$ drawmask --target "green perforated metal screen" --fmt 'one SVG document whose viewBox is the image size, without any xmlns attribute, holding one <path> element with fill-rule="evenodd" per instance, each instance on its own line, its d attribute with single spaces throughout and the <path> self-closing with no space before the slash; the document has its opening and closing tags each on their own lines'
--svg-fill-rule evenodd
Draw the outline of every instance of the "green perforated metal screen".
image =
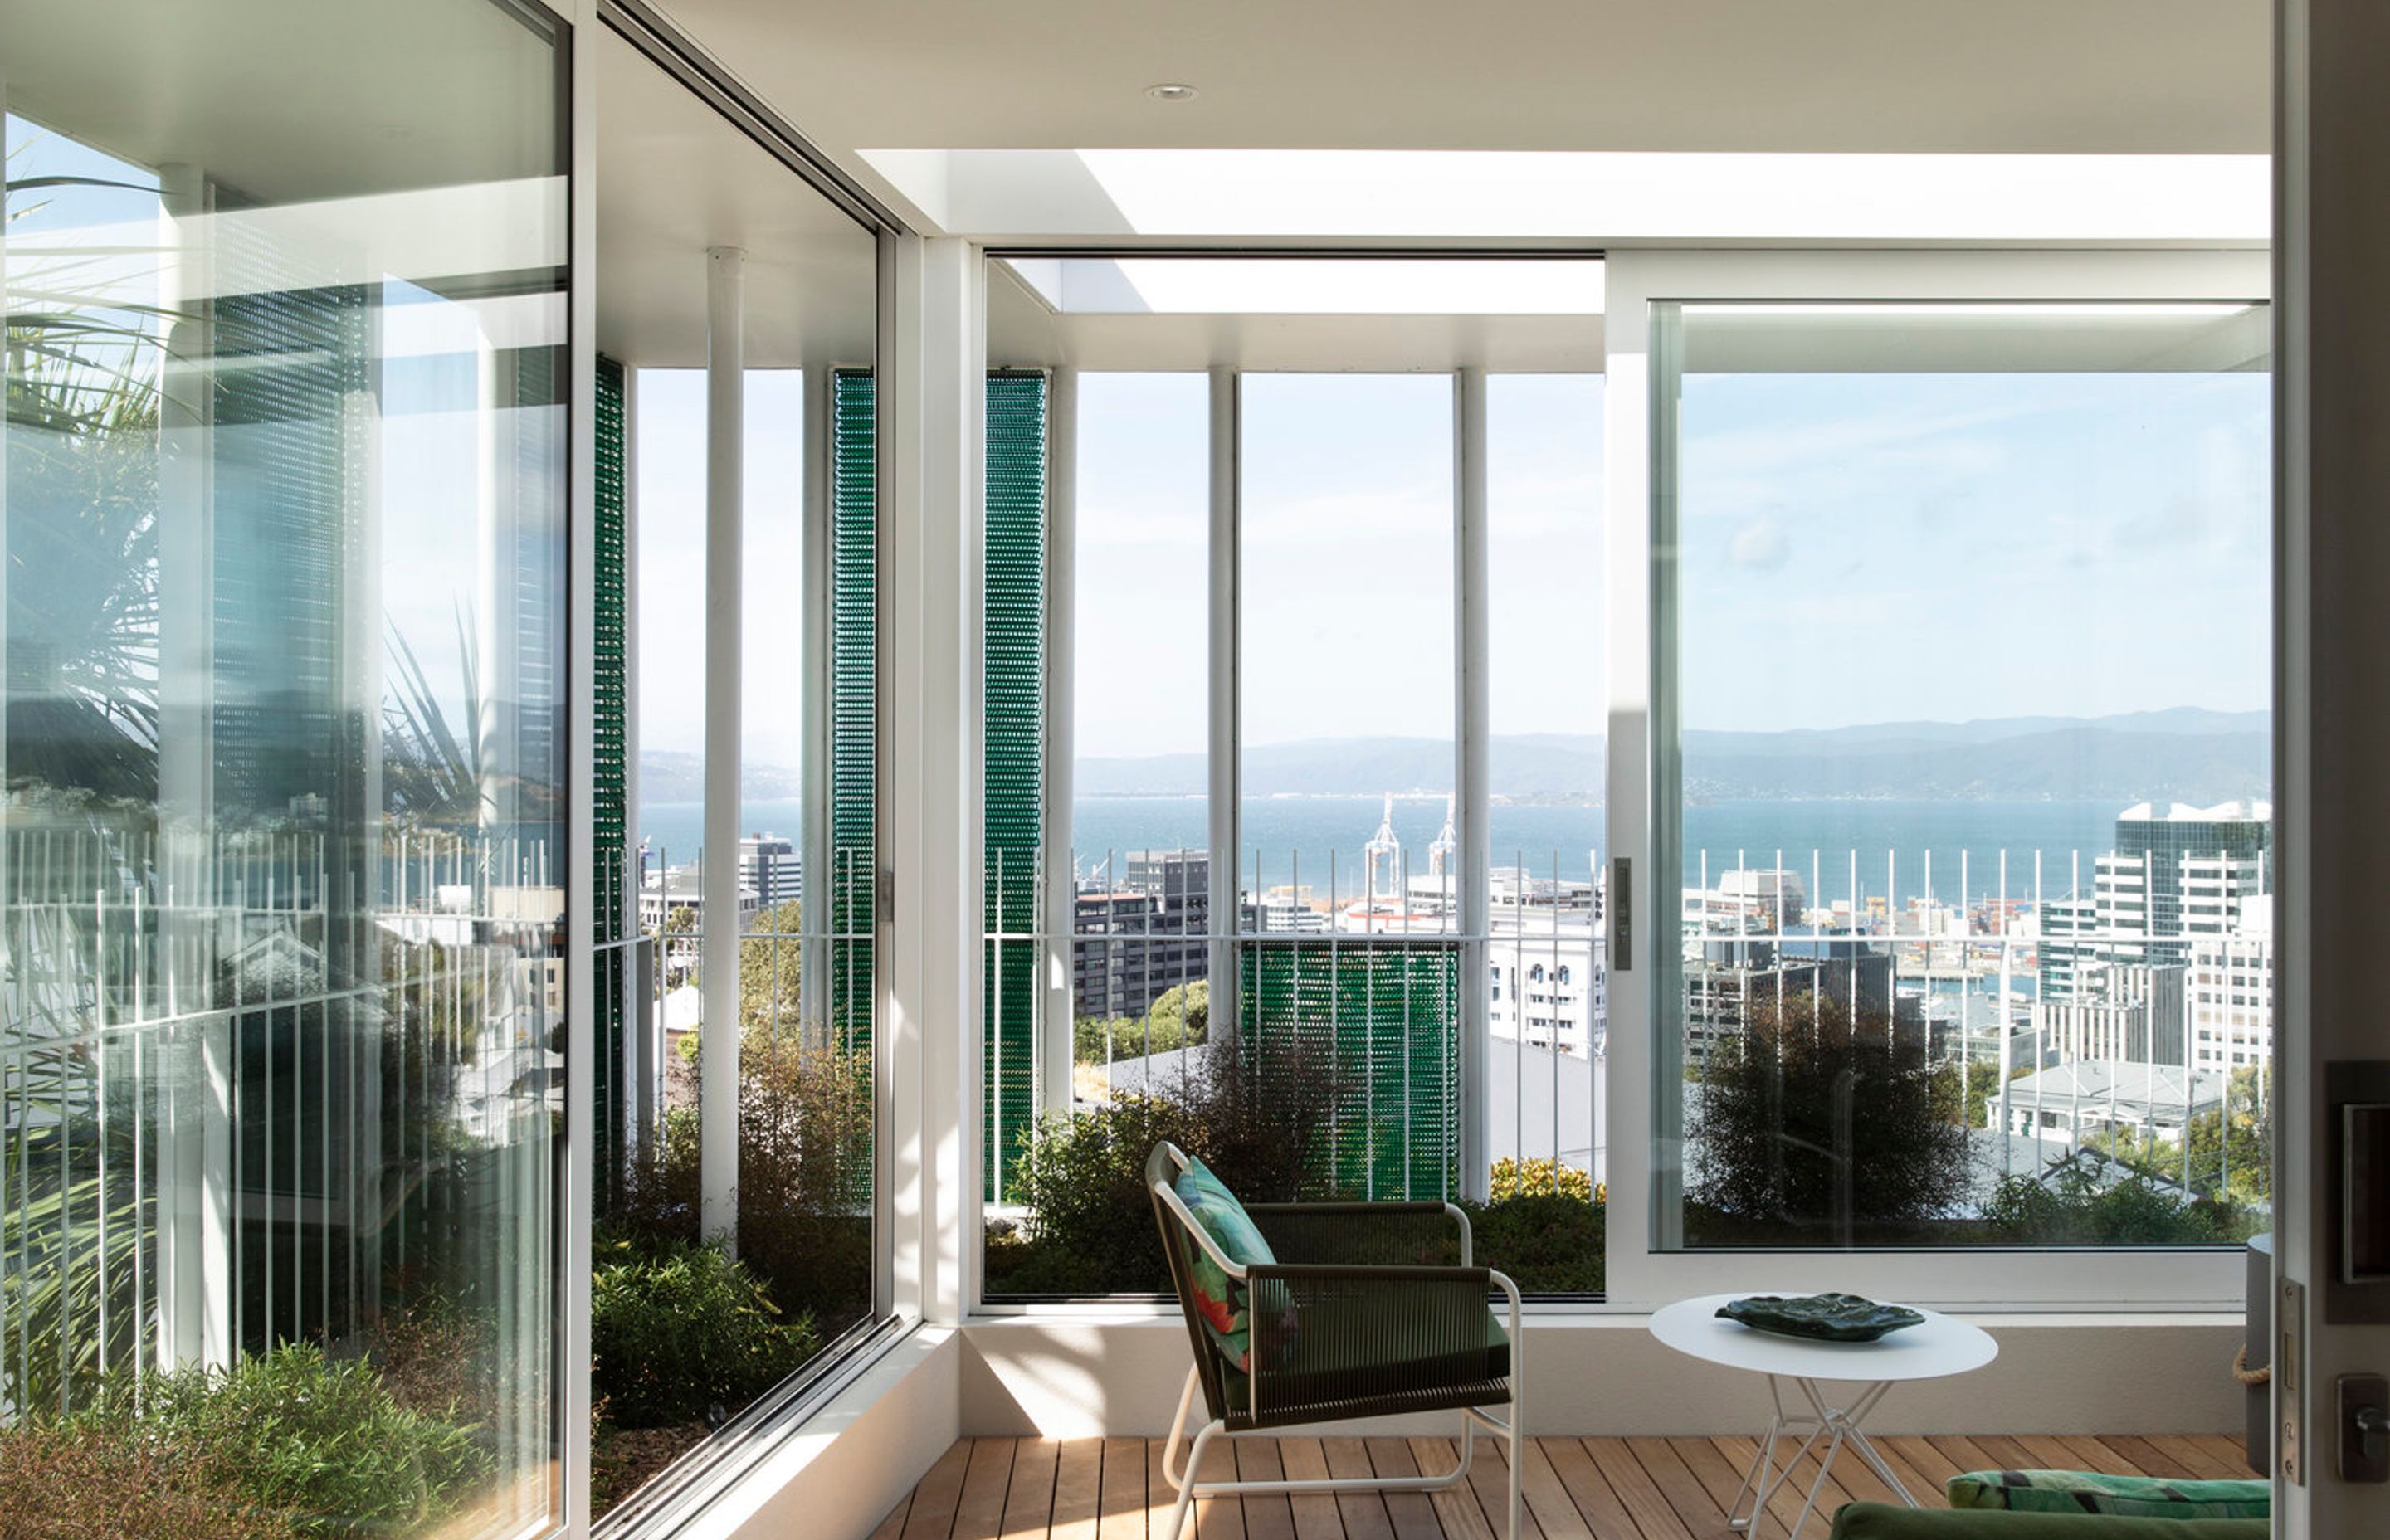
<svg viewBox="0 0 2390 1540">
<path fill-rule="evenodd" d="M 987 1198 L 999 1200 L 1037 1105 L 1038 879 L 1043 838 L 1048 380 L 1042 372 L 997 371 L 987 377 L 984 560 L 983 751 L 984 956 L 983 1037 Z"/>
<path fill-rule="evenodd" d="M 829 976 L 828 1001 L 833 1041 L 851 1051 L 869 1046 L 873 1023 L 876 860 L 877 561 L 875 388 L 870 372 L 841 369 L 832 374 L 830 408 L 830 725 L 829 878 Z"/>
<path fill-rule="evenodd" d="M 1458 1042 L 1461 950 L 1454 943 L 1319 940 L 1241 943 L 1239 948 L 1240 1039 L 1256 1059 L 1264 1087 L 1273 1074 L 1327 1075 L 1330 1105 L 1324 1160 L 1331 1187 L 1338 1193 L 1378 1200 L 1452 1198 L 1458 1191 Z"/>
<path fill-rule="evenodd" d="M 627 587 L 625 567 L 625 377 L 623 364 L 600 354 L 596 361 L 595 468 L 593 482 L 595 569 L 592 631 L 593 835 L 594 936 L 597 951 L 595 1200 L 601 1214 L 610 1203 L 628 1118 L 623 1073 L 629 953 L 617 943 L 628 933 L 625 898 L 629 841 L 627 797 Z"/>
</svg>

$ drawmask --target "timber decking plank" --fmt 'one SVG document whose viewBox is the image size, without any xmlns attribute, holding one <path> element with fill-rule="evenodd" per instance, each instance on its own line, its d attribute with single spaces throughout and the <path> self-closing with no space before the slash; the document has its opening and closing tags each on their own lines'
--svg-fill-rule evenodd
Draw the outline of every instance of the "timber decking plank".
<svg viewBox="0 0 2390 1540">
<path fill-rule="evenodd" d="M 950 1447 L 932 1466 L 915 1488 L 910 1510 L 901 1532 L 904 1540 L 949 1540 L 974 1441 L 962 1439 Z"/>
<path fill-rule="evenodd" d="M 1668 1439 L 1658 1437 L 1628 1437 L 1627 1446 L 1689 1533 L 1698 1538 L 1730 1534 L 1722 1505 L 1710 1493 Z"/>
<path fill-rule="evenodd" d="M 1041 1438 L 1024 1438 L 1014 1441 L 1012 1470 L 1002 1516 L 1001 1540 L 1045 1540 L 1052 1525 L 1060 1442 Z"/>
<path fill-rule="evenodd" d="M 1444 1533 L 1430 1493 L 1423 1491 L 1386 1493 L 1383 1502 L 1397 1540 L 1444 1540 Z M 1373 1473 L 1381 1477 L 1408 1477 L 1422 1474 L 1407 1443 L 1399 1438 L 1374 1437 L 1364 1440 Z"/>
<path fill-rule="evenodd" d="M 871 1534 L 869 1540 L 897 1540 L 902 1534 L 914 1495 L 909 1490 L 894 1506 Z"/>
<path fill-rule="evenodd" d="M 1814 1449 L 1792 1463 L 1768 1498 L 1767 1510 L 1779 1527 L 1791 1530 L 1815 1485 L 1818 1496 L 1799 1532 L 1799 1540 L 1827 1540 L 1831 1512 L 1847 1497 L 1843 1488 L 1830 1475 L 1819 1484 L 1818 1450 Z M 1752 1437 L 1728 1436 L 1712 1440 L 1720 1452 L 1738 1471 L 1747 1469 L 1757 1455 L 1757 1441 Z M 1783 1451 L 1788 1458 L 1797 1443 Z"/>
<path fill-rule="evenodd" d="M 1287 1496 L 1281 1494 L 1251 1495 L 1243 1498 L 1243 1510 L 1248 1540 L 1295 1540 L 1296 1533 L 1292 1513 Z M 1238 1479 L 1244 1481 L 1272 1481 L 1285 1479 L 1277 1440 L 1240 1438 L 1232 1441 L 1236 1446 Z"/>
<path fill-rule="evenodd" d="M 1743 1486 L 1744 1469 L 1734 1466 L 1709 1437 L 1673 1437 L 1669 1442 L 1682 1461 L 1699 1482 L 1721 1513 L 1730 1513 L 1730 1505 L 1749 1499 Z"/>
<path fill-rule="evenodd" d="M 1015 1457 L 1014 1440 L 1008 1438 L 983 1438 L 970 1441 L 971 1449 L 951 1532 L 952 1540 L 996 1540 L 1001 1529 Z"/>
<path fill-rule="evenodd" d="M 1594 1540 L 1594 1533 L 1559 1476 L 1541 1440 L 1526 1440 L 1522 1453 L 1524 1509 L 1534 1514 L 1547 1540 Z"/>
<path fill-rule="evenodd" d="M 1489 1524 L 1470 1482 L 1464 1481 L 1431 1493 L 1432 1505 L 1447 1540 L 1495 1540 L 1497 1532 Z M 1458 1450 L 1450 1442 L 1430 1438 L 1414 1438 L 1408 1441 L 1413 1458 L 1423 1470 L 1448 1470 L 1458 1462 Z"/>
<path fill-rule="evenodd" d="M 1101 1470 L 1103 1460 L 1103 1441 L 1097 1439 L 1065 1441 L 1060 1447 L 1050 1529 L 1051 1540 L 1097 1540 L 1101 1510 Z"/>
<path fill-rule="evenodd" d="M 1690 1540 L 1690 1533 L 1622 1438 L 1586 1438 L 1581 1443 L 1645 1540 Z"/>
<path fill-rule="evenodd" d="M 1556 1438 L 1539 1441 L 1559 1480 L 1597 1536 L 1606 1540 L 1622 1536 L 1628 1540 L 1641 1540 L 1641 1531 L 1580 1440 Z"/>
<path fill-rule="evenodd" d="M 1143 1439 L 1108 1438 L 1103 1441 L 1098 1540 L 1146 1540 L 1146 1457 Z"/>
<path fill-rule="evenodd" d="M 1202 1540 L 1248 1540 L 1242 1499 L 1235 1497 L 1198 1497 L 1195 1504 L 1195 1534 Z M 1238 1478 L 1234 1441 L 1218 1437 L 1206 1448 L 1201 1473 L 1202 1481 L 1233 1482 Z"/>
<path fill-rule="evenodd" d="M 1163 1540 L 1176 1495 L 1163 1471 L 1163 1440 L 966 1439 L 951 1446 L 872 1532 L 871 1540 Z M 1522 1460 L 1525 1503 L 1521 1540 L 1738 1540 L 1724 1518 L 1755 1443 L 1741 1436 L 1529 1440 Z M 1436 1493 L 1282 1495 L 1199 1500 L 1188 1540 L 1502 1540 L 1508 1474 L 1503 1443 L 1483 1440 L 1469 1480 Z M 1874 1443 L 1894 1472 L 1926 1507 L 1944 1507 L 1943 1482 L 1963 1470 L 2041 1467 L 2195 1480 L 2241 1476 L 2239 1441 L 2223 1435 L 1882 1435 Z M 1454 1466 L 1458 1446 L 1443 1439 L 1219 1439 L 1206 1453 L 1204 1475 L 1217 1481 L 1407 1476 Z M 1847 1499 L 1894 1495 L 1854 1453 L 1842 1452 L 1801 1540 L 1827 1535 L 1833 1508 Z M 1803 1459 L 1769 1502 L 1768 1540 L 1795 1514 L 1818 1467 L 1816 1452 Z"/>
<path fill-rule="evenodd" d="M 2159 1481 L 2190 1481 L 2191 1470 L 2180 1460 L 2134 1432 L 2105 1432 L 2098 1438 L 2142 1475 L 2156 1475 Z"/>
<path fill-rule="evenodd" d="M 1337 1497 L 1331 1494 L 1292 1495 L 1291 1502 L 1297 1540 L 1345 1540 Z M 1316 1438 L 1283 1437 L 1279 1440 L 1280 1460 L 1287 1478 L 1291 1481 L 1325 1481 L 1330 1475 L 1321 1441 Z"/>
<path fill-rule="evenodd" d="M 1386 1502 L 1380 1494 L 1365 1491 L 1337 1495 L 1335 1499 L 1347 1540 L 1396 1540 Z M 1322 1440 L 1329 1475 L 1341 1480 L 1370 1480 L 1375 1474 L 1369 1455 L 1361 1439 L 1346 1437 Z"/>
</svg>

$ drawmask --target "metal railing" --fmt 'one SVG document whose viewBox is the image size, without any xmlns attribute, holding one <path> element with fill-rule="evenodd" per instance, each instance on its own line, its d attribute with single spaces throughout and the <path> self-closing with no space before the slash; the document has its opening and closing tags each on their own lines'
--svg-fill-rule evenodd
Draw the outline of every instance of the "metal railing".
<svg viewBox="0 0 2390 1540">
<path fill-rule="evenodd" d="M 42 822 L 11 812 L 0 924 L 7 965 L 0 1020 L 0 1181 L 6 1187 L 0 1259 L 0 1418 L 86 1405 L 107 1376 L 191 1362 L 221 1363 L 289 1341 L 351 1339 L 379 1315 L 384 1276 L 498 1259 L 500 1233 L 541 1224 L 561 1100 L 561 893 L 547 844 L 537 837 L 396 830 L 370 841 L 302 830 L 186 831 L 140 823 Z M 526 1320 L 546 1311 L 545 1266 L 488 1280 Z"/>
</svg>

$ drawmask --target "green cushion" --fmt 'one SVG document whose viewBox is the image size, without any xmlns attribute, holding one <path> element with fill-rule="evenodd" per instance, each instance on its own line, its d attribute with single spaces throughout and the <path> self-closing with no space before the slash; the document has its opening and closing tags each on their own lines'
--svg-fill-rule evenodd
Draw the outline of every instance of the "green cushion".
<svg viewBox="0 0 2390 1540">
<path fill-rule="evenodd" d="M 2269 1520 L 2178 1520 L 2000 1510 L 1914 1509 L 1894 1505 L 1852 1502 L 1836 1513 L 1831 1540 L 2269 1540 Z"/>
<path fill-rule="evenodd" d="M 2271 1482 L 2261 1480 L 2174 1480 L 2059 1470 L 1980 1470 L 1951 1478 L 1946 1487 L 1952 1508 L 2101 1514 L 2132 1517 L 2179 1519 L 2263 1518 L 2270 1516 Z"/>
<path fill-rule="evenodd" d="M 1197 1222 L 1229 1259 L 1242 1265 L 1274 1263 L 1275 1255 L 1235 1195 L 1201 1161 L 1191 1158 L 1172 1187 Z M 1225 1272 L 1200 1245 L 1191 1245 L 1190 1268 L 1194 1303 L 1211 1339 L 1230 1365 L 1241 1372 L 1250 1370 L 1250 1290 Z"/>
</svg>

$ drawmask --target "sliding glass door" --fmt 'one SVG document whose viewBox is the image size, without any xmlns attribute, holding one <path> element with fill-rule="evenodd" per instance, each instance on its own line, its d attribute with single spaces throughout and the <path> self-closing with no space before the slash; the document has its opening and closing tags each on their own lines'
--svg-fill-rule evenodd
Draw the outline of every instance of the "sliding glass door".
<svg viewBox="0 0 2390 1540">
<path fill-rule="evenodd" d="M 83 1499 L 161 1506 L 111 1513 L 132 1529 L 168 1528 L 178 1503 L 222 1514 L 258 1506 L 366 1531 L 511 1534 L 559 1515 L 558 1246 L 564 1135 L 567 258 L 562 33 L 525 7 L 471 0 L 372 8 L 247 0 L 211 6 L 7 7 L 6 811 L 0 848 L 0 1436 L 29 1459 L 62 1416 L 95 1418 L 86 1450 L 159 1450 L 175 1481 L 113 1490 L 56 1486 L 61 1530 Z M 304 90 L 304 131 L 256 107 Z"/>
</svg>

